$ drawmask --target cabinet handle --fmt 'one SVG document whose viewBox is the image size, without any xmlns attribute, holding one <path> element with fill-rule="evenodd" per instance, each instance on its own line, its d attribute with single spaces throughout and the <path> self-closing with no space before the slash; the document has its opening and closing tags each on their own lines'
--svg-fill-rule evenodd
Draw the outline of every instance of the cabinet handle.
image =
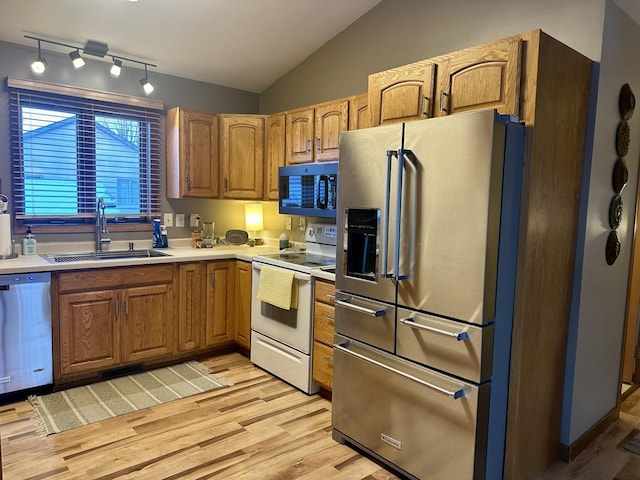
<svg viewBox="0 0 640 480">
<path fill-rule="evenodd" d="M 324 356 L 324 359 L 328 364 L 333 365 L 333 358 L 329 356 Z"/>
<path fill-rule="evenodd" d="M 211 285 L 215 285 L 215 272 L 211 272 L 210 275 L 210 281 Z"/>
<path fill-rule="evenodd" d="M 446 112 L 447 110 L 444 105 L 445 103 L 445 98 L 447 95 L 444 90 L 442 90 L 440 96 L 440 112 Z"/>
<path fill-rule="evenodd" d="M 312 140 L 308 139 L 306 141 L 306 152 L 309 153 L 311 149 L 311 141 Z"/>
<path fill-rule="evenodd" d="M 316 150 L 319 154 L 320 150 L 320 137 L 316 137 L 316 142 L 315 140 L 316 146 Z"/>
<path fill-rule="evenodd" d="M 430 99 L 425 95 L 423 95 L 422 98 L 421 114 L 429 118 L 430 116 L 429 111 L 430 113 Z M 429 106 L 427 106 L 427 102 L 429 102 Z"/>
<path fill-rule="evenodd" d="M 186 176 L 186 185 L 187 189 L 190 189 L 191 187 L 190 180 L 190 176 Z"/>
<path fill-rule="evenodd" d="M 325 318 L 332 322 L 336 321 L 335 320 L 335 318 L 331 316 L 327 315 L 323 315 Z"/>
<path fill-rule="evenodd" d="M 118 316 L 119 314 L 119 302 L 116 298 L 115 303 L 115 315 Z"/>
<path fill-rule="evenodd" d="M 335 293 L 328 293 L 325 295 L 331 299 L 335 299 Z"/>
<path fill-rule="evenodd" d="M 129 304 L 128 300 L 125 300 L 125 315 L 128 315 L 129 313 Z"/>
<path fill-rule="evenodd" d="M 228 181 L 226 176 L 224 179 L 224 190 L 227 191 L 228 189 Z"/>
</svg>

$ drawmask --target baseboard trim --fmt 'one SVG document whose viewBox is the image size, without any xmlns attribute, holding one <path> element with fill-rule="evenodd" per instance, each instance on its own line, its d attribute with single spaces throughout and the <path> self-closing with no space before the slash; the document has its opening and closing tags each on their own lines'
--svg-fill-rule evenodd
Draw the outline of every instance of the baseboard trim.
<svg viewBox="0 0 640 480">
<path fill-rule="evenodd" d="M 580 453 L 586 449 L 588 445 L 600 435 L 612 424 L 619 418 L 619 410 L 617 407 L 612 410 L 573 443 L 569 446 L 560 444 L 559 451 L 559 459 L 566 463 L 571 463 Z"/>
</svg>

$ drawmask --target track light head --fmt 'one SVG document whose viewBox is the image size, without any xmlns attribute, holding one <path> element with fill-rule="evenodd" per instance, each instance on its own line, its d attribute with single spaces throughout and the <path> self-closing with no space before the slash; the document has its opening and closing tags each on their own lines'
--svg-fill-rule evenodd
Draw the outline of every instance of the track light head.
<svg viewBox="0 0 640 480">
<path fill-rule="evenodd" d="M 122 66 L 122 62 L 121 60 L 117 58 L 113 58 L 113 63 L 110 70 L 110 74 L 114 77 L 119 77 L 121 72 Z"/>
<path fill-rule="evenodd" d="M 41 52 L 41 44 L 39 39 L 38 42 L 38 57 L 31 65 L 31 69 L 33 73 L 39 75 L 43 74 L 46 69 L 47 61 L 42 57 Z"/>
<path fill-rule="evenodd" d="M 75 50 L 71 52 L 70 51 L 69 55 L 75 68 L 78 69 L 84 66 L 85 65 L 85 61 L 84 60 L 81 56 L 79 52 L 79 50 Z"/>
<path fill-rule="evenodd" d="M 149 82 L 148 77 L 147 64 L 145 64 L 145 75 L 144 77 L 140 79 L 140 83 L 143 87 L 144 92 L 146 95 L 150 95 L 154 90 L 154 89 L 153 85 Z"/>
</svg>

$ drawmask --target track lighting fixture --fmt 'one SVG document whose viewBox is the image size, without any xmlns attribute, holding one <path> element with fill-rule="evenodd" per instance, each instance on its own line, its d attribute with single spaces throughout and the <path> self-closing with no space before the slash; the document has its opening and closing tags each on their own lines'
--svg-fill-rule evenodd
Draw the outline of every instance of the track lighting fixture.
<svg viewBox="0 0 640 480">
<path fill-rule="evenodd" d="M 41 75 L 45 70 L 47 65 L 47 61 L 42 57 L 41 52 L 41 47 L 40 40 L 38 40 L 38 58 L 31 64 L 31 68 L 34 74 Z"/>
<path fill-rule="evenodd" d="M 117 58 L 113 57 L 113 63 L 110 70 L 110 74 L 114 77 L 119 77 L 121 72 L 122 66 L 122 61 Z"/>
<path fill-rule="evenodd" d="M 78 49 L 75 50 L 69 53 L 69 57 L 71 58 L 73 64 L 76 69 L 83 67 L 85 65 L 85 61 L 84 60 L 81 56 Z"/>
<path fill-rule="evenodd" d="M 145 75 L 144 77 L 140 79 L 140 82 L 146 95 L 147 95 L 151 94 L 154 90 L 154 89 L 153 85 L 149 82 L 148 77 L 147 66 L 145 63 Z"/>
<path fill-rule="evenodd" d="M 38 47 L 38 58 L 31 64 L 31 68 L 34 74 L 43 74 L 47 66 L 47 61 L 41 56 L 41 42 L 67 47 L 73 49 L 69 54 L 75 68 L 80 68 L 85 65 L 85 61 L 79 52 L 81 48 L 84 54 L 104 58 L 108 53 L 108 45 L 104 43 L 91 40 L 87 41 L 84 47 L 41 38 L 27 35 L 24 37 L 37 41 Z M 148 67 L 157 67 L 157 65 L 120 56 L 110 55 L 113 61 L 110 70 L 110 74 L 114 77 L 119 77 L 121 72 L 124 61 L 138 64 L 144 66 L 145 76 L 139 81 L 146 95 L 150 95 L 155 89 L 148 79 Z"/>
</svg>

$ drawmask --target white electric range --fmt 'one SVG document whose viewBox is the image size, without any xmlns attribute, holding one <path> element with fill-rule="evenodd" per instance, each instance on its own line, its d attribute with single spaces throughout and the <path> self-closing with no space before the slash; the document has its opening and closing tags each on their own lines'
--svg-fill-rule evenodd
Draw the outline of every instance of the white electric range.
<svg viewBox="0 0 640 480">
<path fill-rule="evenodd" d="M 311 370 L 312 363 L 311 358 L 313 341 L 313 305 L 315 281 L 312 272 L 316 269 L 335 269 L 336 225 L 322 224 L 309 224 L 305 232 L 306 252 L 284 251 L 280 253 L 257 256 L 253 258 L 252 267 L 251 353 L 250 358 L 253 363 L 303 391 L 309 395 L 319 391 L 319 386 L 312 381 Z M 266 266 L 294 271 L 298 290 L 298 307 L 287 310 L 257 299 L 261 270 Z"/>
</svg>

